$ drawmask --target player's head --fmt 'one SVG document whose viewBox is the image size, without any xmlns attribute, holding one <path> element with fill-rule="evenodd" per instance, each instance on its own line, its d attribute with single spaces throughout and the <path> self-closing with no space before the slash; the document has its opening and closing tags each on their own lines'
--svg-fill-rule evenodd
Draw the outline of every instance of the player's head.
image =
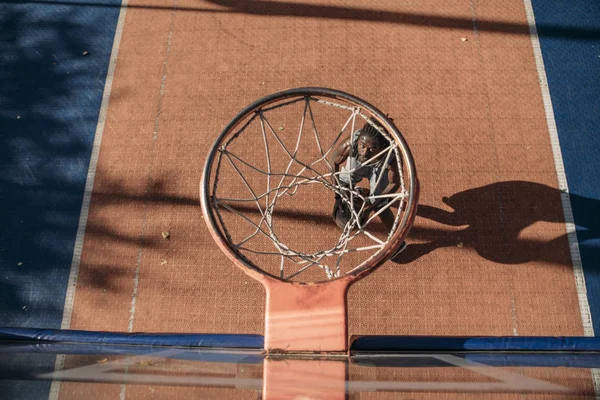
<svg viewBox="0 0 600 400">
<path fill-rule="evenodd" d="M 388 144 L 388 142 L 378 129 L 384 130 L 380 123 L 371 117 L 360 130 L 360 133 L 358 137 L 356 148 L 356 155 L 359 161 L 363 162 L 373 157 L 383 150 Z"/>
</svg>

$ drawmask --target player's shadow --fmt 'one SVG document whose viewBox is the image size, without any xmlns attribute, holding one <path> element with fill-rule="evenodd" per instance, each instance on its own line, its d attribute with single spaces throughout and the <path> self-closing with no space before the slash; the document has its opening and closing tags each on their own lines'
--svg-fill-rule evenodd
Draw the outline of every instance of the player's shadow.
<svg viewBox="0 0 600 400">
<path fill-rule="evenodd" d="M 505 181 L 467 190 L 442 199 L 451 211 L 427 205 L 420 205 L 417 213 L 418 217 L 425 218 L 455 229 L 431 229 L 416 225 L 411 232 L 410 237 L 421 243 L 410 244 L 405 251 L 392 261 L 399 263 L 409 263 L 439 248 L 452 246 L 475 251 L 482 257 L 493 262 L 508 264 L 519 264 L 531 261 L 539 261 L 567 265 L 571 263 L 566 233 L 549 240 L 527 238 L 521 234 L 529 227 L 540 222 L 564 224 L 565 221 L 560 191 L 542 184 L 522 181 Z M 578 219 L 577 233 L 580 244 L 600 238 L 600 201 L 571 194 L 570 200 L 579 215 L 586 217 Z"/>
</svg>

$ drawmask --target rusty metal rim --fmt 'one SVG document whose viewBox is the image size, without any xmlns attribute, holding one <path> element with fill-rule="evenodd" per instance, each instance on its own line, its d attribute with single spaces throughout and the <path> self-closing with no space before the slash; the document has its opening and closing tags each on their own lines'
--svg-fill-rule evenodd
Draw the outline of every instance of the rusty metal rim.
<svg viewBox="0 0 600 400">
<path fill-rule="evenodd" d="M 205 222 L 213 238 L 219 247 L 239 268 L 258 281 L 267 281 L 272 280 L 301 285 L 306 283 L 290 282 L 264 271 L 247 260 L 234 249 L 221 230 L 218 225 L 211 204 L 211 179 L 215 158 L 224 141 L 238 125 L 242 121 L 257 110 L 275 102 L 295 97 L 318 96 L 330 98 L 355 104 L 368 111 L 385 126 L 389 128 L 396 141 L 400 144 L 402 153 L 405 155 L 410 183 L 410 188 L 406 211 L 402 218 L 396 231 L 386 245 L 384 250 L 379 251 L 374 257 L 366 260 L 355 268 L 352 273 L 330 280 L 316 282 L 311 284 L 323 284 L 337 280 L 345 279 L 351 282 L 365 275 L 385 262 L 405 239 L 408 234 L 414 220 L 416 213 L 419 194 L 419 185 L 413 158 L 409 148 L 401 133 L 390 119 L 378 109 L 365 101 L 347 93 L 337 90 L 319 87 L 307 87 L 286 90 L 268 95 L 250 104 L 237 114 L 222 131 L 210 150 L 206 160 L 200 185 L 200 200 Z"/>
</svg>

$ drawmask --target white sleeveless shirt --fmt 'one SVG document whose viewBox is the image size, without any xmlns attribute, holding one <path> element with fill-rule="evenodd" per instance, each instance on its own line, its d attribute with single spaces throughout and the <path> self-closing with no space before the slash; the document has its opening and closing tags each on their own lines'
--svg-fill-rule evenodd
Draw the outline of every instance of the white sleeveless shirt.
<svg viewBox="0 0 600 400">
<path fill-rule="evenodd" d="M 357 184 L 364 179 L 369 179 L 370 195 L 373 196 L 380 194 L 389 184 L 388 175 L 386 169 L 387 163 L 384 167 L 384 160 L 376 160 L 364 166 L 361 161 L 353 155 L 357 141 L 360 135 L 360 129 L 352 134 L 351 150 L 345 165 L 341 167 L 339 178 L 342 182 L 349 185 L 351 181 L 353 186 Z M 383 175 L 378 185 L 377 181 L 381 172 Z M 371 198 L 369 201 L 374 204 L 376 199 Z M 391 163 L 396 158 L 392 156 L 389 162 Z"/>
</svg>

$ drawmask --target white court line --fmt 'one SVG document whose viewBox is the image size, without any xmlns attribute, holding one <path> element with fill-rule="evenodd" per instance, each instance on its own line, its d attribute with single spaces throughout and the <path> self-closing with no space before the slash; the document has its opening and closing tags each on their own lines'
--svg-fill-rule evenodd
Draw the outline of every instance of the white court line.
<svg viewBox="0 0 600 400">
<path fill-rule="evenodd" d="M 244 388 L 257 390 L 262 387 L 262 379 L 242 378 L 235 376 L 218 376 L 191 374 L 174 375 L 170 374 L 162 375 L 154 371 L 131 374 L 127 372 L 129 368 L 139 365 L 151 365 L 154 360 L 158 363 L 175 357 L 179 354 L 189 352 L 184 349 L 170 349 L 137 356 L 127 356 L 111 361 L 103 363 L 97 363 L 60 371 L 38 375 L 39 379 L 58 379 L 54 382 L 60 383 L 60 380 L 90 383 L 111 383 L 125 385 L 130 384 L 165 385 L 198 386 L 210 386 Z M 124 392 L 119 397 L 124 398 Z M 235 368 L 238 364 L 232 364 Z M 212 368 L 209 372 L 215 372 Z"/>
<path fill-rule="evenodd" d="M 62 320 L 61 323 L 61 329 L 69 329 L 71 322 L 76 286 L 80 264 L 85 232 L 88 219 L 91 197 L 95 178 L 99 155 L 109 102 L 114 74 L 116 66 L 120 43 L 128 4 L 128 0 L 122 0 L 115 32 L 101 104 L 94 139 L 86 181 L 73 254 L 70 270 Z M 57 400 L 60 388 L 60 382 L 53 380 L 49 394 L 49 400 Z M 55 371 L 59 371 L 63 369 L 64 365 L 64 355 L 57 355 L 55 363 Z"/>
<path fill-rule="evenodd" d="M 534 392 L 572 392 L 570 388 L 557 384 L 528 376 L 502 368 L 489 366 L 448 354 L 400 354 L 392 357 L 411 359 L 412 358 L 437 359 L 455 367 L 462 368 L 493 379 L 497 382 L 480 382 L 424 381 L 347 381 L 347 387 L 349 391 L 450 391 L 467 392 L 500 392 L 504 393 L 515 392 L 519 393 Z"/>
<path fill-rule="evenodd" d="M 502 368 L 489 366 L 448 354 L 403 354 L 392 357 L 411 359 L 437 359 L 453 367 L 470 371 L 491 378 L 495 382 L 466 381 L 462 382 L 446 381 L 383 381 L 345 380 L 346 393 L 388 391 L 400 392 L 415 391 L 494 392 L 508 393 L 512 392 L 525 393 L 564 393 L 573 392 L 571 388 L 540 379 L 534 378 Z M 125 372 L 129 366 L 144 365 L 152 365 L 152 362 L 175 358 L 181 353 L 188 351 L 176 348 L 144 355 L 120 358 L 109 362 L 92 364 L 61 371 L 39 375 L 38 379 L 59 379 L 69 381 L 136 384 L 157 385 L 214 386 L 234 387 L 238 389 L 260 389 L 266 376 L 262 378 L 241 378 L 236 376 L 215 376 L 182 372 L 178 374 L 161 374 L 157 371 L 150 370 L 133 374 Z M 321 376 L 313 383 L 320 388 L 337 388 L 340 380 Z M 297 393 L 300 399 L 302 388 L 290 382 L 287 388 L 293 393 Z"/>
<path fill-rule="evenodd" d="M 584 274 L 580 254 L 573 215 L 569 195 L 568 184 L 565 171 L 549 89 L 538 35 L 531 0 L 523 0 L 525 8 L 530 31 L 530 36 L 539 79 L 554 159 L 565 220 L 567 235 L 569 244 L 582 323 L 584 331 L 584 336 L 595 336 L 588 300 Z M 600 369 L 591 369 L 596 397 L 600 396 Z"/>
</svg>

